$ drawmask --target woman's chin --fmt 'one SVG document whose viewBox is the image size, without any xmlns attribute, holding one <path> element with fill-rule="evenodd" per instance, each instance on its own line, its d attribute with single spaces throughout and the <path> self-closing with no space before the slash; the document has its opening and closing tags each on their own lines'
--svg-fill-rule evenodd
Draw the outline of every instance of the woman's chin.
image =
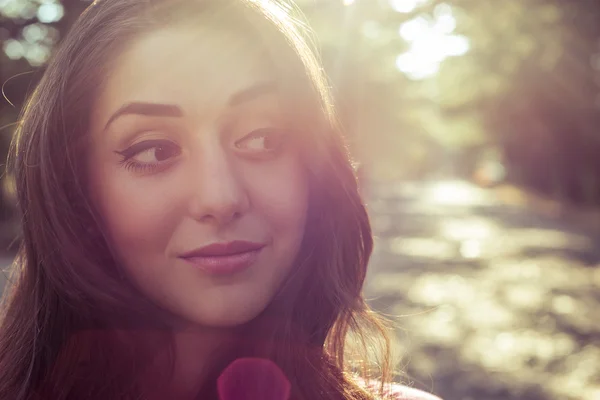
<svg viewBox="0 0 600 400">
<path fill-rule="evenodd" d="M 256 310 L 252 309 L 244 309 L 243 307 L 235 306 L 230 307 L 224 307 L 212 312 L 203 313 L 200 315 L 196 313 L 192 315 L 188 315 L 187 319 L 192 325 L 209 328 L 231 328 L 240 326 L 248 323 L 258 316 L 263 310 L 262 308 Z"/>
</svg>

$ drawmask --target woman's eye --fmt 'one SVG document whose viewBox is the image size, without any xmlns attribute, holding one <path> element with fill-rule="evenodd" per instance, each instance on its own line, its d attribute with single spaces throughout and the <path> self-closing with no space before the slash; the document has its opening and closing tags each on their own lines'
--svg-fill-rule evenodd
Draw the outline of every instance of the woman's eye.
<svg viewBox="0 0 600 400">
<path fill-rule="evenodd" d="M 118 152 L 123 158 L 122 162 L 128 169 L 132 169 L 136 171 L 145 171 L 156 168 L 166 163 L 181 154 L 181 150 L 179 146 L 171 141 L 163 140 L 148 140 L 133 145 L 123 151 Z"/>
<path fill-rule="evenodd" d="M 262 129 L 258 129 L 254 131 L 237 141 L 234 145 L 239 149 L 251 152 L 273 152 L 279 150 L 279 149 L 283 143 L 284 136 L 281 131 L 269 128 Z"/>
<path fill-rule="evenodd" d="M 133 157 L 138 161 L 144 163 L 149 163 L 162 162 L 174 156 L 178 155 L 178 149 L 173 146 L 158 145 L 142 151 Z"/>
</svg>

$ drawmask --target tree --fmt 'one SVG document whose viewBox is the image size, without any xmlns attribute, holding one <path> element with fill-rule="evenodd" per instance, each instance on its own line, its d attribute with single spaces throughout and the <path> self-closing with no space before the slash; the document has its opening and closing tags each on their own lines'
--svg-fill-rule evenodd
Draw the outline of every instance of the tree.
<svg viewBox="0 0 600 400">
<path fill-rule="evenodd" d="M 463 157 L 474 152 L 474 160 L 487 148 L 498 145 L 508 165 L 510 177 L 540 190 L 575 200 L 597 203 L 600 199 L 600 168 L 595 156 L 600 150 L 595 128 L 598 115 L 599 26 L 600 6 L 592 0 L 561 1 L 555 0 L 505 0 L 501 2 L 485 2 L 474 0 L 357 1 L 312 2 L 305 8 L 323 45 L 323 52 L 355 144 L 364 157 L 389 162 L 398 171 L 414 173 L 415 161 L 431 151 L 436 159 L 444 153 L 454 153 Z M 435 65 L 434 74 L 426 76 L 432 65 L 415 63 L 417 72 L 397 63 L 399 54 L 406 53 L 415 37 L 428 35 L 436 24 L 442 31 L 468 39 L 468 52 L 445 58 Z M 435 41 L 420 40 L 436 62 L 436 54 Z"/>
</svg>

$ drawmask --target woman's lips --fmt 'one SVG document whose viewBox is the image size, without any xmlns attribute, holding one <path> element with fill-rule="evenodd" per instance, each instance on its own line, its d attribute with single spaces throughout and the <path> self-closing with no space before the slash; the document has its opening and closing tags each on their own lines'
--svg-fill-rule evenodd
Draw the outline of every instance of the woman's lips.
<svg viewBox="0 0 600 400">
<path fill-rule="evenodd" d="M 212 275 L 226 275 L 240 272 L 250 267 L 257 259 L 265 244 L 252 242 L 240 241 L 219 243 L 209 245 L 184 254 L 180 257 L 194 266 Z"/>
</svg>

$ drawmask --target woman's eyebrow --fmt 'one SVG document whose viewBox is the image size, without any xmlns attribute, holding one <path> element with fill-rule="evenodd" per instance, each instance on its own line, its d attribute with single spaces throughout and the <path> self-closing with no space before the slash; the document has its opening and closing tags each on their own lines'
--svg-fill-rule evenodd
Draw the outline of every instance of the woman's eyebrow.
<svg viewBox="0 0 600 400">
<path fill-rule="evenodd" d="M 248 88 L 238 92 L 231 96 L 229 103 L 228 101 L 229 106 L 236 106 L 240 104 L 254 99 L 262 95 L 269 94 L 275 91 L 277 87 L 276 83 L 272 81 L 267 81 L 256 84 Z"/>
<path fill-rule="evenodd" d="M 152 116 L 175 117 L 183 117 L 183 111 L 179 106 L 171 104 L 166 104 L 142 102 L 132 102 L 124 105 L 111 115 L 104 128 L 105 131 L 110 124 L 118 118 L 124 115 L 134 114 Z M 274 92 L 276 89 L 276 83 L 270 81 L 256 84 L 233 95 L 228 102 L 229 106 L 235 106 L 253 99 L 260 96 Z"/>
<path fill-rule="evenodd" d="M 108 120 L 104 128 L 105 131 L 111 123 L 118 118 L 124 115 L 132 114 L 154 116 L 177 117 L 183 117 L 183 111 L 179 106 L 171 104 L 166 104 L 142 102 L 132 102 L 126 104 L 118 109 Z"/>
</svg>

